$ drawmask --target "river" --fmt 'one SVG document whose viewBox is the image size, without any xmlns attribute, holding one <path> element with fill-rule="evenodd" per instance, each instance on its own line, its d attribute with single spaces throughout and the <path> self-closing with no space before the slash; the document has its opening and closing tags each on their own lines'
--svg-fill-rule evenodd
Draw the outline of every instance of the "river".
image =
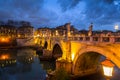
<svg viewBox="0 0 120 80">
<path fill-rule="evenodd" d="M 56 64 L 51 62 L 41 61 L 39 60 L 39 56 L 37 56 L 35 50 L 29 49 L 23 49 L 13 50 L 15 49 L 10 50 L 4 49 L 6 50 L 0 50 L 0 80 L 45 80 L 46 76 L 46 70 L 53 69 L 51 70 L 55 69 L 55 68 L 54 64 Z"/>
<path fill-rule="evenodd" d="M 14 49 L 8 50 L 10 49 L 3 49 L 5 50 L 0 50 L 0 80 L 45 80 L 46 78 L 46 71 L 50 69 L 53 70 L 55 69 L 55 62 L 41 61 L 40 60 L 38 55 L 36 55 L 36 51 L 31 49 Z M 103 76 L 100 74 L 96 74 L 92 75 L 83 77 L 81 77 L 74 80 L 105 80 L 104 76 Z M 116 67 L 114 71 L 114 76 L 110 79 L 113 80 L 120 80 L 120 69 L 119 69 Z"/>
</svg>

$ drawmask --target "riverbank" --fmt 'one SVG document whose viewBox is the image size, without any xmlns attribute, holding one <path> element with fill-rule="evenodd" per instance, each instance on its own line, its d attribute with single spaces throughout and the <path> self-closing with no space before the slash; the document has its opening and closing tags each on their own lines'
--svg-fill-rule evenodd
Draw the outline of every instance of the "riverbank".
<svg viewBox="0 0 120 80">
<path fill-rule="evenodd" d="M 88 75 L 84 75 L 84 76 L 83 75 L 76 76 L 76 75 L 71 75 L 71 74 L 68 75 L 69 77 L 68 80 L 101 80 L 101 78 L 103 78 L 105 76 L 102 74 L 102 72 L 99 71 L 99 72 L 95 72 L 96 73 L 88 74 Z M 52 72 L 47 75 L 46 80 L 53 80 L 56 77 L 55 71 Z M 61 76 L 58 77 L 61 78 Z M 63 74 L 62 74 L 63 75 Z M 65 75 L 66 75 L 66 74 Z M 67 77 L 67 76 L 66 77 Z"/>
<path fill-rule="evenodd" d="M 51 56 L 52 57 L 48 56 L 39 56 L 39 59 L 42 61 L 55 61 L 56 59 Z"/>
<path fill-rule="evenodd" d="M 0 49 L 18 49 L 31 48 L 37 50 L 38 48 L 38 46 L 0 46 Z"/>
<path fill-rule="evenodd" d="M 98 74 L 102 74 L 102 73 L 101 69 L 97 70 L 99 69 L 93 68 L 88 70 L 80 71 L 80 73 L 79 74 L 75 74 L 67 73 L 65 69 L 64 68 L 60 68 L 60 69 L 53 71 L 48 71 L 47 76 L 48 74 L 47 80 L 53 80 L 54 78 L 58 78 L 63 79 L 64 76 L 65 80 L 67 79 L 68 80 L 85 80 L 84 78 L 88 77 L 92 75 Z M 60 77 L 63 76 L 62 78 Z M 89 79 L 85 79 L 87 80 Z M 95 78 L 94 80 L 96 80 Z"/>
<path fill-rule="evenodd" d="M 74 77 L 76 76 L 72 77 L 71 78 L 70 80 L 102 80 L 100 79 L 104 77 L 105 76 L 101 73 L 103 72 L 98 71 L 100 72 L 98 72 L 91 74 L 83 76 L 78 76 Z"/>
</svg>

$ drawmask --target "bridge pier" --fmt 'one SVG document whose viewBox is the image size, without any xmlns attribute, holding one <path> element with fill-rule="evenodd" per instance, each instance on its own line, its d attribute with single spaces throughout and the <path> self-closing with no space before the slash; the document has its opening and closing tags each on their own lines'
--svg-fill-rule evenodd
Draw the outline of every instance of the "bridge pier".
<svg viewBox="0 0 120 80">
<path fill-rule="evenodd" d="M 73 62 L 71 62 L 73 61 L 69 62 L 65 60 L 57 60 L 56 63 L 56 70 L 61 69 L 59 68 L 64 68 L 69 75 L 70 73 L 73 77 L 77 77 L 84 76 L 96 73 L 102 70 L 100 68 L 99 66 L 94 66 L 91 68 L 83 70 L 78 70 L 77 72 L 73 70 Z"/>
<path fill-rule="evenodd" d="M 43 56 L 52 57 L 52 53 L 51 50 L 43 49 Z"/>
<path fill-rule="evenodd" d="M 56 63 L 56 70 L 60 68 L 64 68 L 69 74 L 72 74 L 72 62 L 71 62 L 64 60 L 57 60 Z"/>
</svg>

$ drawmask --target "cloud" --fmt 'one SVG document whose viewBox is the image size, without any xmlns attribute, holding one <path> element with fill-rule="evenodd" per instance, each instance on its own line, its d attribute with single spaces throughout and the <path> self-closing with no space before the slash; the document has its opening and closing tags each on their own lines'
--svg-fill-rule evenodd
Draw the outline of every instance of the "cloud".
<svg viewBox="0 0 120 80">
<path fill-rule="evenodd" d="M 116 23 L 120 21 L 120 15 L 117 14 L 120 14 L 119 6 L 117 6 L 113 3 L 118 0 L 89 0 L 91 1 L 86 0 L 85 3 L 86 1 L 86 11 L 85 12 L 87 21 L 90 21 L 88 22 L 93 21 L 95 24 L 100 25 L 109 25 L 109 27 L 113 28 L 111 27 Z M 107 29 L 108 28 L 109 30 L 108 26 L 105 28 Z"/>
<path fill-rule="evenodd" d="M 77 16 L 79 17 L 75 17 L 73 18 L 77 21 L 74 21 L 74 24 L 77 24 L 77 26 L 85 26 L 85 27 L 89 26 L 90 23 L 93 22 L 96 28 L 96 29 L 100 29 L 100 27 L 101 25 L 105 27 L 107 28 L 105 29 L 110 29 L 108 28 L 109 26 L 112 30 L 112 27 L 117 23 L 119 23 L 120 19 L 120 1 L 118 0 L 71 0 L 67 1 L 69 0 L 63 1 L 65 0 L 60 0 L 58 1 L 60 5 L 63 12 L 67 12 L 69 11 L 70 13 L 70 10 L 72 15 L 74 13 L 72 9 L 78 9 L 78 12 L 80 12 L 80 8 L 79 10 L 78 5 L 82 5 L 78 3 L 84 2 L 85 3 L 85 7 L 83 11 L 81 11 L 83 12 L 74 16 Z M 84 17 L 82 20 L 79 16 Z M 73 17 L 73 16 L 69 16 L 69 17 Z M 73 4 L 75 5 L 72 5 Z M 83 23 L 80 23 L 81 22 Z"/>
<path fill-rule="evenodd" d="M 92 21 L 94 23 L 95 29 L 101 29 L 101 25 L 105 27 L 103 28 L 109 29 L 113 29 L 112 27 L 116 24 L 120 24 L 120 5 L 120 1 L 118 0 L 50 0 L 52 1 L 46 0 L 10 0 L 4 1 L 6 0 L 0 0 L 0 6 L 1 4 L 0 11 L 0 19 L 3 20 L 11 19 L 16 20 L 21 20 L 30 21 L 33 25 L 44 26 L 52 26 L 54 27 L 65 24 L 65 23 L 70 22 L 74 25 L 75 25 L 76 28 L 81 29 L 88 29 L 88 27 Z"/>
<path fill-rule="evenodd" d="M 0 3 L 2 7 L 0 9 L 1 14 L 0 15 L 1 20 L 9 20 L 7 19 L 16 20 L 22 20 L 31 22 L 36 28 L 36 24 L 38 26 L 49 26 L 53 24 L 52 21 L 55 22 L 53 21 L 54 19 L 55 21 L 58 16 L 55 11 L 50 10 L 46 8 L 44 8 L 45 1 L 43 0 L 10 0 L 4 1 L 6 0 L 0 0 Z"/>
<path fill-rule="evenodd" d="M 1 12 L 0 16 L 1 14 L 0 18 L 3 19 L 7 19 L 11 18 L 12 15 L 12 19 L 18 19 L 23 18 L 23 19 L 27 17 L 29 15 L 33 15 L 39 11 L 40 11 L 40 10 L 44 4 L 44 0 L 10 0 L 4 1 L 6 0 L 0 0 L 0 5 L 3 7 L 0 7 L 0 12 Z"/>
<path fill-rule="evenodd" d="M 58 2 L 60 5 L 62 9 L 62 11 L 65 11 L 74 7 L 80 2 L 78 1 L 82 1 L 80 0 L 58 0 Z"/>
</svg>

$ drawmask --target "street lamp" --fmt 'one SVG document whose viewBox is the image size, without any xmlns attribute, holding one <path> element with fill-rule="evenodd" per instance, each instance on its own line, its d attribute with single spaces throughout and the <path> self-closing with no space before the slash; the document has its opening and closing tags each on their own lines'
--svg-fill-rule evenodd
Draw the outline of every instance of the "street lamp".
<svg viewBox="0 0 120 80">
<path fill-rule="evenodd" d="M 104 75 L 105 75 L 107 79 L 105 80 L 111 80 L 108 78 L 112 77 L 113 70 L 114 64 L 108 59 L 105 60 L 101 62 L 103 69 Z"/>
</svg>

